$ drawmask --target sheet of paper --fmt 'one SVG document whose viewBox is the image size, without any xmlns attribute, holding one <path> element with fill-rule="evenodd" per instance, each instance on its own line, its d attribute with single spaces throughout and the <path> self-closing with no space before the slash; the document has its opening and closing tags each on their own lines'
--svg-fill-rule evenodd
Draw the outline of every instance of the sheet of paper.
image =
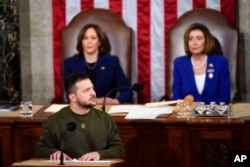
<svg viewBox="0 0 250 167">
<path fill-rule="evenodd" d="M 232 107 L 232 113 L 231 117 L 234 118 L 249 117 L 250 115 L 249 109 L 250 107 L 250 103 L 235 103 L 237 104 L 233 104 Z"/>
<path fill-rule="evenodd" d="M 69 105 L 67 104 L 53 104 L 49 106 L 44 112 L 57 112 L 61 109 Z"/>
<path fill-rule="evenodd" d="M 158 115 L 165 114 L 171 114 L 173 111 L 173 107 L 171 106 L 162 106 L 164 107 L 159 107 L 149 108 L 145 107 L 140 110 L 134 110 L 129 112 L 125 118 L 126 119 L 155 119 Z"/>
<path fill-rule="evenodd" d="M 115 106 L 111 106 L 109 111 L 108 112 L 109 114 L 118 113 L 127 113 L 134 110 L 139 110 L 145 106 L 143 105 L 113 105 Z"/>
<path fill-rule="evenodd" d="M 7 104 L 5 105 L 0 105 L 0 111 L 14 111 L 20 108 L 19 105 L 13 105 Z"/>
<path fill-rule="evenodd" d="M 108 112 L 108 113 L 112 114 L 113 113 L 117 113 L 122 112 L 122 113 L 126 112 L 127 114 L 125 118 L 126 119 L 155 119 L 158 115 L 165 114 L 171 114 L 173 111 L 173 106 L 168 106 L 154 107 L 150 108 L 146 107 L 143 105 L 119 105 L 115 106 L 112 106 Z"/>
<path fill-rule="evenodd" d="M 105 160 L 91 161 L 82 161 L 75 159 L 71 159 L 73 160 L 65 160 L 62 162 L 66 162 L 64 163 L 69 162 L 81 162 L 96 163 L 101 163 L 99 162 L 104 163 L 109 163 L 113 162 L 109 160 Z M 49 160 L 45 160 L 45 161 L 42 162 L 59 162 L 61 161 Z"/>
</svg>

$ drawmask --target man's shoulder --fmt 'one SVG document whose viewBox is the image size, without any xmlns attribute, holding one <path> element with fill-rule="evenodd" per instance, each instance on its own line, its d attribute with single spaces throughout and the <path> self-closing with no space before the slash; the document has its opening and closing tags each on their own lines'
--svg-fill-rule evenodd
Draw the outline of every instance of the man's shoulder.
<svg viewBox="0 0 250 167">
<path fill-rule="evenodd" d="M 67 111 L 69 107 L 67 106 L 61 109 L 57 112 L 54 113 L 47 118 L 47 121 L 53 121 L 59 119 L 61 119 L 63 116 L 66 111 L 67 113 Z"/>
<path fill-rule="evenodd" d="M 91 111 L 95 113 L 96 114 L 107 114 L 107 113 L 98 108 L 94 107 L 90 109 L 92 110 Z"/>
<path fill-rule="evenodd" d="M 91 111 L 93 114 L 98 115 L 101 117 L 111 117 L 108 113 L 101 110 L 97 108 L 92 108 Z"/>
</svg>

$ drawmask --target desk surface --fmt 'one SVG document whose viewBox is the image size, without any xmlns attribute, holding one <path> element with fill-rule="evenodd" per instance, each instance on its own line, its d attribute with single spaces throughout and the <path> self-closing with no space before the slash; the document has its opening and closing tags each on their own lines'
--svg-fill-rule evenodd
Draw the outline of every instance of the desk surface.
<svg viewBox="0 0 250 167">
<path fill-rule="evenodd" d="M 121 167 L 125 166 L 124 163 L 125 162 L 121 159 L 112 159 L 108 160 L 108 159 L 106 160 L 83 162 L 65 161 L 63 166 L 74 167 L 80 166 L 85 167 Z M 28 160 L 20 162 L 16 162 L 11 165 L 11 167 L 49 167 L 62 166 L 58 164 L 60 163 L 58 162 L 53 162 L 48 160 L 40 159 L 30 159 L 32 160 Z"/>
<path fill-rule="evenodd" d="M 250 113 L 249 109 L 250 107 L 250 103 L 237 103 L 232 105 L 232 113 L 231 118 L 237 118 L 250 117 Z M 47 116 L 52 114 L 53 113 L 45 112 L 43 111 L 51 105 L 33 105 L 33 113 L 34 117 L 36 115 L 40 117 L 44 117 L 47 118 Z M 1 111 L 0 113 L 0 117 L 19 117 L 19 110 L 14 110 L 16 111 Z M 110 115 L 117 116 L 124 116 L 127 114 L 112 114 Z M 111 108 L 109 107 L 111 106 L 107 106 L 107 109 Z M 100 106 L 97 106 L 97 108 L 100 108 Z M 39 112 L 41 113 L 38 113 Z"/>
<path fill-rule="evenodd" d="M 19 117 L 20 110 L 15 110 L 13 111 L 0 111 L 0 117 Z M 43 107 L 43 105 L 33 105 L 33 115 Z"/>
<path fill-rule="evenodd" d="M 250 103 L 237 103 L 232 105 L 232 113 L 233 114 L 228 117 L 199 117 L 191 116 L 188 118 L 178 118 L 177 119 L 175 111 L 173 114 L 167 115 L 161 115 L 155 119 L 124 119 L 126 115 L 127 114 L 111 114 L 114 118 L 118 124 L 129 123 L 133 123 L 137 124 L 146 123 L 152 124 L 163 123 L 169 126 L 170 125 L 180 125 L 185 124 L 185 126 L 190 125 L 200 125 L 198 126 L 206 125 L 210 125 L 214 126 L 221 125 L 241 125 L 246 123 L 244 122 L 250 122 Z M 50 115 L 54 113 L 52 112 L 43 112 L 51 105 L 45 105 L 38 111 L 34 115 L 34 119 L 42 119 L 42 120 L 46 119 Z M 111 106 L 107 106 L 108 109 Z"/>
</svg>

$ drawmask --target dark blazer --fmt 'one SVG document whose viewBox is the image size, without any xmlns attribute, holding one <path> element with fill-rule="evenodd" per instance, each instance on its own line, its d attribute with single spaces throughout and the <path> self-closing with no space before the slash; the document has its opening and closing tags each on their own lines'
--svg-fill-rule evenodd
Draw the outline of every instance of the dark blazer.
<svg viewBox="0 0 250 167">
<path fill-rule="evenodd" d="M 121 67 L 119 62 L 119 58 L 117 56 L 107 55 L 102 55 L 104 56 L 99 56 L 96 68 L 97 68 L 96 82 L 94 86 L 97 98 L 98 97 L 102 97 L 106 96 L 109 91 L 114 88 L 119 87 L 128 87 L 130 86 L 128 81 Z M 70 74 L 75 73 L 81 73 L 86 74 L 87 72 L 87 68 L 86 63 L 84 58 L 77 59 L 75 55 L 71 57 L 67 58 L 64 61 L 64 79 L 66 79 Z M 120 103 L 128 102 L 132 100 L 133 94 L 132 90 L 126 89 L 121 89 L 119 92 L 117 99 L 118 99 Z M 117 94 L 115 90 L 114 93 L 109 96 L 110 97 L 115 98 Z"/>
<path fill-rule="evenodd" d="M 218 104 L 221 102 L 230 103 L 230 78 L 228 66 L 228 62 L 226 58 L 220 55 L 208 54 L 205 82 L 203 93 L 199 95 L 196 85 L 195 81 L 194 74 L 191 62 L 191 57 L 186 55 L 186 56 L 177 57 L 174 62 L 173 80 L 172 91 L 173 95 L 172 99 L 176 100 L 185 98 L 185 96 L 189 95 L 193 95 L 195 101 L 206 102 L 204 103 L 209 104 L 212 100 Z"/>
</svg>

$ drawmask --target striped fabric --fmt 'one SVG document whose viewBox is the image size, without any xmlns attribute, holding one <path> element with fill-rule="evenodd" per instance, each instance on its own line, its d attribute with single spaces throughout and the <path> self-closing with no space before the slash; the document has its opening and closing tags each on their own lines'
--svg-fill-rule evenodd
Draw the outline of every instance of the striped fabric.
<svg viewBox="0 0 250 167">
<path fill-rule="evenodd" d="M 121 16 L 127 25 L 133 29 L 134 33 L 132 57 L 133 64 L 132 69 L 132 79 L 133 83 L 138 82 L 144 84 L 144 90 L 137 95 L 137 103 L 144 103 L 157 100 L 166 93 L 168 70 L 167 66 L 168 62 L 168 30 L 175 24 L 176 20 L 186 12 L 196 8 L 211 8 L 220 11 L 231 21 L 232 25 L 235 25 L 236 19 L 236 7 L 237 5 L 235 0 L 136 0 L 58 0 L 52 0 L 53 20 L 53 45 L 54 75 L 55 97 L 59 97 L 61 92 L 60 85 L 61 79 L 61 69 L 62 65 L 61 58 L 61 31 L 71 20 L 78 12 L 91 8 L 104 8 L 112 10 Z"/>
</svg>

